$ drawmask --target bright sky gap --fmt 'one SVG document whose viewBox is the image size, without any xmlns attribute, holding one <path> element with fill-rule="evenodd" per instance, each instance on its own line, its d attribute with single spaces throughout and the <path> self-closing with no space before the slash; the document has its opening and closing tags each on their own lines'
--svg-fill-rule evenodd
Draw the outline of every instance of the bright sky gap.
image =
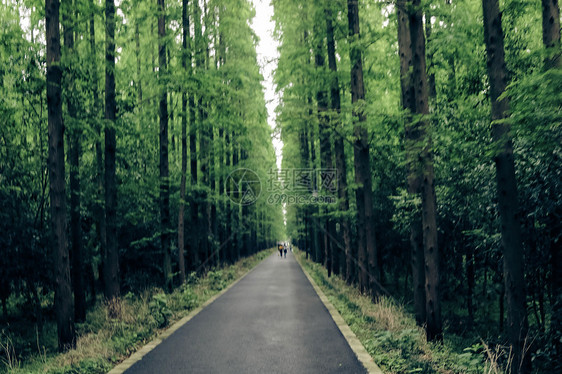
<svg viewBox="0 0 562 374">
<path fill-rule="evenodd" d="M 252 22 L 252 27 L 259 39 L 257 50 L 258 63 L 262 74 L 264 78 L 262 84 L 264 88 L 265 98 L 268 115 L 268 122 L 271 128 L 275 130 L 276 124 L 276 115 L 275 110 L 279 102 L 279 97 L 275 89 L 275 85 L 273 81 L 273 75 L 277 65 L 278 55 L 278 42 L 273 36 L 275 25 L 272 19 L 274 10 L 269 0 L 252 0 L 254 6 L 256 11 L 256 15 Z M 282 160 L 282 152 L 283 144 L 278 131 L 274 131 L 274 135 L 272 140 L 276 155 L 277 168 L 281 170 Z M 286 226 L 286 206 L 283 207 L 284 223 Z"/>
<path fill-rule="evenodd" d="M 275 91 L 275 85 L 273 81 L 273 73 L 277 66 L 278 52 L 278 41 L 274 39 L 273 34 L 275 25 L 272 19 L 273 15 L 273 7 L 268 0 L 251 0 L 256 10 L 256 15 L 252 23 L 252 27 L 259 39 L 259 43 L 257 47 L 258 64 L 259 64 L 264 80 L 262 84 L 264 88 L 268 117 L 268 122 L 273 130 L 276 125 L 276 119 L 275 110 L 279 102 L 279 98 Z M 279 170 L 281 167 L 282 153 L 282 142 L 278 133 L 276 133 L 273 139 L 273 144 L 276 152 L 277 166 Z"/>
</svg>

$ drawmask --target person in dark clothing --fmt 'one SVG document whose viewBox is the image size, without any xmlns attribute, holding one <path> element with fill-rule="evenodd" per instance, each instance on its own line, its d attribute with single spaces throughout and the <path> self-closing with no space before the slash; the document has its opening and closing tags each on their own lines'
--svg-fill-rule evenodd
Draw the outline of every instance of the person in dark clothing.
<svg viewBox="0 0 562 374">
<path fill-rule="evenodd" d="M 286 257 L 287 251 L 287 246 L 284 246 L 284 257 Z"/>
<path fill-rule="evenodd" d="M 279 256 L 282 258 L 283 256 L 283 252 L 282 254 L 284 246 L 284 245 L 280 243 L 278 245 Z"/>
</svg>

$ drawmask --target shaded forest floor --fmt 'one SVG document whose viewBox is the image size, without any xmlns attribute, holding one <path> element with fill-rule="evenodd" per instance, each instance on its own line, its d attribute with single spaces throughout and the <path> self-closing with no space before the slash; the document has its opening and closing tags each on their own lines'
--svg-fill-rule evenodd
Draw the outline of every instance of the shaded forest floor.
<svg viewBox="0 0 562 374">
<path fill-rule="evenodd" d="M 413 315 L 404 306 L 390 298 L 382 297 L 376 302 L 372 303 L 370 297 L 361 295 L 356 287 L 347 285 L 341 278 L 333 276 L 328 278 L 326 269 L 319 264 L 305 258 L 305 253 L 295 250 L 296 257 L 305 270 L 309 273 L 357 336 L 377 364 L 386 373 L 501 373 L 498 363 L 498 353 L 483 342 L 474 344 L 474 337 L 463 337 L 446 331 L 443 344 L 434 344 L 426 341 L 424 329 L 416 325 Z"/>
<path fill-rule="evenodd" d="M 13 318 L 13 322 L 3 323 L 0 332 L 0 373 L 89 373 L 105 373 L 155 337 L 170 325 L 183 317 L 245 274 L 272 253 L 272 249 L 262 251 L 250 257 L 242 259 L 235 264 L 218 269 L 212 269 L 199 279 L 192 273 L 185 285 L 176 289 L 173 293 L 167 294 L 158 288 L 150 288 L 139 294 L 129 293 L 111 304 L 99 302 L 88 311 L 86 321 L 77 325 L 77 348 L 63 354 L 57 353 L 57 334 L 55 321 L 48 318 L 40 329 L 37 323 L 22 319 Z M 48 310 L 52 308 L 52 300 L 44 300 L 43 307 Z M 114 313 L 114 318 L 110 318 L 110 311 Z M 19 311 L 19 315 L 24 315 L 24 311 Z M 52 317 L 52 312 L 44 314 Z"/>
</svg>

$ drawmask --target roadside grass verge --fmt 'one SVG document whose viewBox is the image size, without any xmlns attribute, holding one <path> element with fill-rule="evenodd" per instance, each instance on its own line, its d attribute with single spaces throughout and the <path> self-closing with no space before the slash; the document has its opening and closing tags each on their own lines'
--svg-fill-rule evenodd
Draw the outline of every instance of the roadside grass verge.
<svg viewBox="0 0 562 374">
<path fill-rule="evenodd" d="M 235 264 L 211 270 L 203 277 L 198 278 L 195 273 L 190 274 L 187 283 L 167 295 L 161 288 L 151 288 L 138 295 L 130 293 L 112 301 L 98 304 L 87 313 L 86 322 L 77 325 L 77 348 L 64 353 L 50 353 L 43 347 L 38 346 L 36 354 L 26 357 L 25 361 L 18 359 L 10 344 L 10 337 L 4 334 L 0 334 L 0 373 L 18 374 L 29 373 L 62 374 L 79 373 L 92 374 L 105 373 L 164 331 L 170 325 L 179 320 L 201 305 L 213 296 L 244 275 L 272 253 L 274 249 L 268 249 L 241 260 Z"/>
<path fill-rule="evenodd" d="M 355 286 L 349 286 L 340 277 L 334 276 L 328 278 L 326 269 L 321 265 L 306 259 L 302 251 L 295 250 L 296 257 L 307 273 L 311 276 L 356 335 L 381 370 L 386 373 L 500 373 L 494 356 L 486 353 L 486 348 L 482 343 L 458 349 L 458 345 L 453 342 L 454 337 L 445 336 L 443 344 L 427 343 L 424 330 L 416 325 L 414 317 L 405 311 L 404 307 L 390 298 L 382 297 L 374 304 L 370 298 L 361 294 Z"/>
</svg>

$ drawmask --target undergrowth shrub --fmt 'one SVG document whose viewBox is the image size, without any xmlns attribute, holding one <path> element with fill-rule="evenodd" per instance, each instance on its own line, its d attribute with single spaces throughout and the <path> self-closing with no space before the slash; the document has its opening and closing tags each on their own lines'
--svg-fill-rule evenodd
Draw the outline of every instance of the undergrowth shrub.
<svg viewBox="0 0 562 374">
<path fill-rule="evenodd" d="M 215 291 L 219 291 L 225 288 L 227 284 L 226 280 L 223 276 L 223 271 L 221 270 L 211 270 L 207 275 L 208 284 L 209 284 L 211 290 Z"/>
<path fill-rule="evenodd" d="M 186 283 L 180 287 L 177 291 L 168 296 L 168 307 L 174 312 L 186 310 L 191 310 L 195 308 L 199 305 L 199 297 L 191 285 Z"/>
<path fill-rule="evenodd" d="M 170 317 L 172 316 L 172 312 L 167 305 L 168 299 L 165 293 L 159 293 L 154 295 L 152 299 L 149 304 L 150 309 L 152 318 L 156 321 L 158 328 L 162 328 L 168 325 L 170 321 Z"/>
</svg>

